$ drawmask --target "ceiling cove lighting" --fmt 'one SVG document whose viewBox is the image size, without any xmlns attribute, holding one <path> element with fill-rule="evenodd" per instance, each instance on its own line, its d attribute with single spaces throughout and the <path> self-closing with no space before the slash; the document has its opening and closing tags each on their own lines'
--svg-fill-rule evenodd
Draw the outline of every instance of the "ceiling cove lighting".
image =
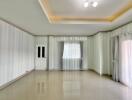
<svg viewBox="0 0 132 100">
<path fill-rule="evenodd" d="M 84 1 L 84 8 L 86 8 L 90 6 L 95 7 L 99 6 L 98 5 L 98 2 L 97 1 L 85 0 Z"/>
</svg>

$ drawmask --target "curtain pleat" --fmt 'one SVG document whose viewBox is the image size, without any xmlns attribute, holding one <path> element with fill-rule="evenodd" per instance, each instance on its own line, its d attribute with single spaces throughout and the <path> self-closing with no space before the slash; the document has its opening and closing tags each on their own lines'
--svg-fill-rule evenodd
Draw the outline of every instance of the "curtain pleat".
<svg viewBox="0 0 132 100">
<path fill-rule="evenodd" d="M 113 53 L 113 59 L 112 57 L 113 61 L 112 59 L 113 65 L 112 76 L 114 81 L 119 81 L 119 37 L 117 36 L 115 37 L 113 37 L 113 48 L 112 46 L 113 50 L 112 49 Z"/>
<path fill-rule="evenodd" d="M 80 70 L 80 63 L 81 63 L 80 59 L 63 59 L 63 70 Z"/>
</svg>

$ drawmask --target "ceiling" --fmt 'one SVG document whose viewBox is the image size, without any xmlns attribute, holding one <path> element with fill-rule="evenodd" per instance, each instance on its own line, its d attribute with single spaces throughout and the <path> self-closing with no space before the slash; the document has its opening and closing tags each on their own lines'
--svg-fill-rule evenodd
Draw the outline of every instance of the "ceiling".
<svg viewBox="0 0 132 100">
<path fill-rule="evenodd" d="M 48 19 L 50 23 L 65 24 L 86 24 L 90 22 L 88 21 L 97 22 L 111 22 L 115 20 L 125 13 L 130 9 L 132 8 L 132 0 L 98 0 L 39 0 L 39 2 Z M 85 2 L 88 2 L 89 4 L 89 6 L 85 8 L 84 6 Z M 96 2 L 99 4 L 95 7 L 94 7 L 91 5 L 95 2 Z"/>
<path fill-rule="evenodd" d="M 47 11 L 47 9 L 42 9 L 42 7 L 38 1 L 39 0 L 0 0 L 0 17 L 24 29 L 30 32 L 34 35 L 92 35 L 100 31 L 107 31 L 132 21 L 132 9 L 125 11 L 117 16 L 114 20 L 110 21 L 102 21 L 92 20 L 91 22 L 90 18 L 91 19 L 108 18 L 125 8 L 129 1 L 130 3 L 128 4 L 132 5 L 132 0 L 97 0 L 99 1 L 99 5 L 95 8 L 90 7 L 88 8 L 84 8 L 81 3 L 80 0 L 47 0 L 53 16 L 62 16 L 66 18 L 65 20 L 57 20 L 56 23 L 51 23 L 49 19 L 49 15 Z M 85 20 L 81 19 L 85 18 Z M 72 18 L 72 19 L 69 18 L 73 17 Z"/>
</svg>

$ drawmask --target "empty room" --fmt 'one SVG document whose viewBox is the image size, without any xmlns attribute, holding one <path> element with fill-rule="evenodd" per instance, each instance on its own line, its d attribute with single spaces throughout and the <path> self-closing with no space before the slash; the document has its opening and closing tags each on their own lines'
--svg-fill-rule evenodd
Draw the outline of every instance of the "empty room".
<svg viewBox="0 0 132 100">
<path fill-rule="evenodd" d="M 132 100 L 132 0 L 0 0 L 0 100 Z"/>
</svg>

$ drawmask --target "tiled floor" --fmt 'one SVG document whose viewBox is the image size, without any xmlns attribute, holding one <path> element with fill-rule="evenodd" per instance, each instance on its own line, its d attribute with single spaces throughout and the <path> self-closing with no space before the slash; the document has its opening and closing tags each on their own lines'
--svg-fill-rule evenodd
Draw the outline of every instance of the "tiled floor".
<svg viewBox="0 0 132 100">
<path fill-rule="evenodd" d="M 90 71 L 82 71 L 60 72 L 62 71 L 55 72 L 35 71 L 30 74 L 14 83 L 8 87 L 0 91 L 0 100 L 132 100 L 132 89 L 130 89 L 122 85 L 111 80 L 110 78 L 106 77 L 101 77 L 95 73 Z"/>
</svg>

